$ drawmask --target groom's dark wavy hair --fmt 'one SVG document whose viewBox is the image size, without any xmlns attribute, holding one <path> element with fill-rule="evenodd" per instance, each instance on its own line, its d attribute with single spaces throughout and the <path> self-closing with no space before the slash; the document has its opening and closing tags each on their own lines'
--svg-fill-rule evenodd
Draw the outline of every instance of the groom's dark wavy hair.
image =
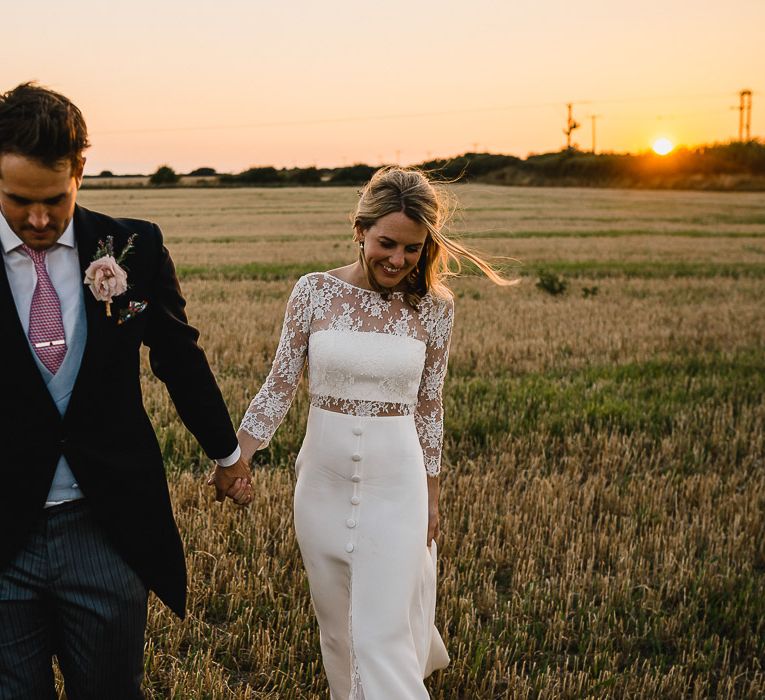
<svg viewBox="0 0 765 700">
<path fill-rule="evenodd" d="M 48 167 L 54 168 L 64 161 L 68 161 L 74 171 L 83 163 L 83 152 L 89 145 L 86 125 L 81 112 L 67 97 L 32 82 L 28 82 L 0 95 L 0 154 L 16 154 L 39 162 Z"/>
</svg>

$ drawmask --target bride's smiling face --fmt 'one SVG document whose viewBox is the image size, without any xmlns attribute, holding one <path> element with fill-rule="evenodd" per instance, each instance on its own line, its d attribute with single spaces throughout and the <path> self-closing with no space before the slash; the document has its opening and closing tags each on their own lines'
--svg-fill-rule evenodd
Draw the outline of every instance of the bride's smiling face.
<svg viewBox="0 0 765 700">
<path fill-rule="evenodd" d="M 419 260 L 428 234 L 428 228 L 422 223 L 414 221 L 401 212 L 394 212 L 381 217 L 367 230 L 357 230 L 358 239 L 364 242 L 363 254 L 370 272 L 380 286 L 393 289 L 402 284 Z"/>
</svg>

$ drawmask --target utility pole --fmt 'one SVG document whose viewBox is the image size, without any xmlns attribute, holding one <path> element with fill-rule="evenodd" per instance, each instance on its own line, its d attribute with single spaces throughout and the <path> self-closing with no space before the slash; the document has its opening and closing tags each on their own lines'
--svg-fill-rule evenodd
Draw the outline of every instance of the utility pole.
<svg viewBox="0 0 765 700">
<path fill-rule="evenodd" d="M 572 102 L 567 104 L 568 115 L 566 128 L 562 131 L 567 137 L 567 149 L 570 150 L 571 148 L 571 135 L 574 130 L 580 127 L 580 124 L 573 119 L 572 109 L 574 108 Z"/>
<path fill-rule="evenodd" d="M 590 115 L 592 127 L 592 153 L 595 154 L 596 152 L 596 120 L 603 115 Z"/>
<path fill-rule="evenodd" d="M 745 141 L 748 142 L 751 140 L 751 122 L 752 100 L 752 91 L 748 89 L 740 91 L 739 120 L 739 142 Z"/>
</svg>

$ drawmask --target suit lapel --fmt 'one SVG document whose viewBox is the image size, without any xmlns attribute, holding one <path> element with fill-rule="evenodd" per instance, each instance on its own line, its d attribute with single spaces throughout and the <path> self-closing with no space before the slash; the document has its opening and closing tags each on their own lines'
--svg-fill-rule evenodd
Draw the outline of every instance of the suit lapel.
<svg viewBox="0 0 765 700">
<path fill-rule="evenodd" d="M 85 271 L 94 257 L 98 248 L 99 240 L 106 235 L 98 230 L 98 225 L 88 211 L 77 206 L 75 210 L 74 223 L 74 228 L 79 258 L 81 279 L 84 279 Z M 101 336 L 97 331 L 106 329 L 109 325 L 104 303 L 97 301 L 89 289 L 85 289 L 84 293 L 88 330 L 88 336 L 85 354 L 88 355 L 88 350 L 95 342 L 96 346 Z"/>
<path fill-rule="evenodd" d="M 112 319 L 106 316 L 106 309 L 103 302 L 98 302 L 89 289 L 85 289 L 83 294 L 87 321 L 87 335 L 85 348 L 73 391 L 72 404 L 82 384 L 86 381 L 89 374 L 100 367 L 106 355 L 107 341 L 113 329 Z M 77 205 L 74 216 L 74 229 L 80 266 L 81 279 L 84 279 L 85 270 L 93 259 L 98 248 L 99 243 L 108 233 L 101 230 L 91 213 Z"/>
</svg>

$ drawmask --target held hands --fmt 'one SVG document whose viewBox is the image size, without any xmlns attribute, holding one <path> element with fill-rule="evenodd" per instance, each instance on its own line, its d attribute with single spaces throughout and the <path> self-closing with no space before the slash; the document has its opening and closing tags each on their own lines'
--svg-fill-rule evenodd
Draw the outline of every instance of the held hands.
<svg viewBox="0 0 765 700">
<path fill-rule="evenodd" d="M 248 505 L 253 500 L 252 485 L 252 477 L 249 465 L 256 450 L 261 446 L 261 442 L 244 431 L 240 429 L 237 436 L 241 450 L 240 459 L 234 464 L 228 467 L 221 467 L 217 465 L 208 479 L 207 484 L 215 487 L 216 495 L 216 501 L 223 502 L 227 496 L 232 499 L 237 505 L 244 506 Z"/>
<path fill-rule="evenodd" d="M 216 465 L 206 484 L 215 487 L 215 500 L 222 503 L 226 497 L 231 498 L 237 505 L 246 506 L 253 500 L 252 483 L 252 477 L 248 463 L 242 455 L 237 462 L 227 468 Z"/>
</svg>

